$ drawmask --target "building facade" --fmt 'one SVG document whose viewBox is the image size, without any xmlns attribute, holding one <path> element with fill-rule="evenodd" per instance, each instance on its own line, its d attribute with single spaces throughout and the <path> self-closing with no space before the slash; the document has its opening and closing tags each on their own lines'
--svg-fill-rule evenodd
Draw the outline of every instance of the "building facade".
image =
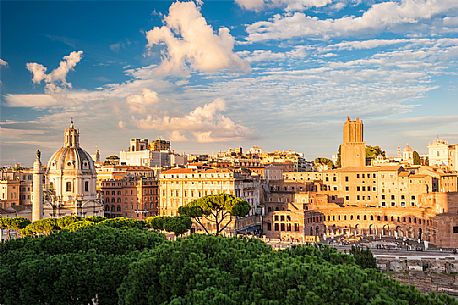
<svg viewBox="0 0 458 305">
<path fill-rule="evenodd" d="M 399 165 L 387 166 L 365 166 L 361 159 L 362 147 L 354 148 L 362 143 L 362 121 L 352 122 L 347 119 L 344 128 L 344 143 L 352 143 L 349 149 L 342 148 L 343 167 L 338 169 L 319 172 L 283 172 L 284 181 L 277 181 L 281 196 L 271 189 L 266 202 L 267 212 L 263 226 L 263 231 L 269 238 L 281 238 L 301 240 L 319 240 L 341 236 L 373 236 L 427 241 L 442 247 L 458 247 L 458 214 L 456 210 L 458 203 L 458 178 L 456 173 L 433 167 L 420 166 L 408 167 Z M 275 210 L 268 206 L 276 202 Z M 353 128 L 352 123 L 359 128 Z M 358 164 L 362 166 L 347 166 Z M 278 202 L 279 195 L 282 199 Z"/>
<path fill-rule="evenodd" d="M 260 203 L 261 197 L 261 182 L 258 176 L 251 176 L 249 172 L 245 172 L 224 168 L 207 168 L 203 169 L 191 168 L 176 168 L 161 172 L 159 180 L 159 192 L 160 196 L 159 213 L 162 216 L 179 216 L 178 208 L 187 204 L 196 199 L 209 195 L 215 195 L 223 193 L 230 194 L 245 200 L 250 204 L 251 208 L 248 216 L 253 216 L 261 213 L 261 207 Z M 195 226 L 196 230 L 199 231 L 199 227 Z"/>
<path fill-rule="evenodd" d="M 159 199 L 158 182 L 153 177 L 131 176 L 126 176 L 120 179 L 108 179 L 101 181 L 100 189 L 99 192 L 104 203 L 104 213 L 105 217 L 127 217 L 142 220 L 149 217 L 158 215 L 158 207 Z"/>
<path fill-rule="evenodd" d="M 46 170 L 44 174 L 45 178 L 45 190 L 44 213 L 43 217 L 60 217 L 74 215 L 85 217 L 90 216 L 103 216 L 103 206 L 96 193 L 96 173 L 93 161 L 89 153 L 80 147 L 79 134 L 79 130 L 75 128 L 72 121 L 69 127 L 65 129 L 64 138 L 64 145 L 54 153 L 48 162 Z"/>
</svg>

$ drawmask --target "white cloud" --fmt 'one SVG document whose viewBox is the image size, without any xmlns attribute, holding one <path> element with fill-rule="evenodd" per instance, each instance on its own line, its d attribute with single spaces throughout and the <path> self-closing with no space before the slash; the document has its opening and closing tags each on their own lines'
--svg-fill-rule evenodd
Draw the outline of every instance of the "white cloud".
<svg viewBox="0 0 458 305">
<path fill-rule="evenodd" d="M 44 81 L 45 85 L 45 91 L 51 93 L 60 91 L 66 88 L 71 88 L 71 83 L 68 83 L 66 79 L 68 73 L 74 69 L 81 59 L 84 51 L 72 51 L 68 56 L 64 56 L 58 67 L 46 75 L 47 67 L 37 63 L 27 63 L 26 66 L 28 70 L 32 73 L 32 80 L 34 84 L 38 84 Z"/>
<path fill-rule="evenodd" d="M 292 59 L 303 58 L 307 56 L 307 51 L 310 50 L 309 46 L 295 46 L 293 49 L 285 52 L 273 52 L 270 50 L 263 50 L 241 51 L 237 53 L 248 62 L 258 62 L 265 61 L 269 62 L 276 61 L 283 61 L 288 59 Z"/>
<path fill-rule="evenodd" d="M 171 141 L 178 142 L 188 141 L 187 137 L 178 130 L 175 130 L 171 132 L 169 138 Z"/>
<path fill-rule="evenodd" d="M 16 94 L 14 95 L 6 95 L 5 99 L 6 101 L 6 105 L 10 107 L 23 107 L 42 108 L 46 108 L 60 106 L 60 102 L 51 95 L 45 94 Z"/>
<path fill-rule="evenodd" d="M 328 49 L 349 50 L 359 50 L 370 49 L 388 46 L 405 43 L 410 41 L 407 39 L 370 39 L 372 40 L 354 41 L 347 41 L 341 42 L 337 44 L 329 46 Z"/>
<path fill-rule="evenodd" d="M 194 2 L 174 2 L 169 9 L 169 15 L 164 18 L 165 25 L 161 27 L 155 27 L 146 33 L 147 41 L 147 47 L 151 49 L 155 45 L 165 44 L 167 50 L 163 52 L 162 62 L 157 69 L 158 72 L 165 73 L 169 73 L 182 75 L 187 73 L 191 70 L 203 72 L 215 72 L 219 70 L 226 69 L 245 72 L 250 70 L 249 65 L 233 52 L 235 41 L 234 37 L 229 33 L 229 29 L 224 27 L 220 27 L 217 33 L 214 33 L 213 28 L 208 24 L 197 7 Z"/>
<path fill-rule="evenodd" d="M 8 63 L 4 60 L 0 58 L 0 67 L 3 67 L 8 65 Z"/>
<path fill-rule="evenodd" d="M 240 139 L 247 136 L 249 132 L 247 128 L 234 122 L 233 120 L 221 114 L 225 109 L 225 103 L 223 99 L 215 99 L 214 101 L 196 108 L 184 116 L 179 116 L 173 117 L 169 116 L 157 117 L 150 115 L 145 119 L 138 120 L 137 127 L 144 129 L 170 130 L 175 137 L 183 139 L 189 134 L 193 135 L 196 141 L 204 143 L 226 141 Z"/>
<path fill-rule="evenodd" d="M 148 111 L 150 106 L 155 104 L 159 102 L 159 97 L 157 93 L 156 92 L 146 88 L 142 90 L 142 94 L 138 95 L 130 95 L 126 97 L 126 102 L 128 106 L 130 111 L 134 113 L 144 113 Z"/>
<path fill-rule="evenodd" d="M 248 10 L 252 10 L 257 11 L 261 10 L 265 7 L 265 3 L 264 0 L 235 0 L 235 1 L 240 7 L 245 9 Z"/>
<path fill-rule="evenodd" d="M 458 26 L 458 17 L 444 17 L 443 20 L 444 25 L 449 26 Z"/>
<path fill-rule="evenodd" d="M 288 11 L 301 11 L 311 7 L 323 7 L 331 4 L 334 0 L 235 0 L 238 5 L 242 8 L 249 10 L 259 11 L 268 8 L 272 8 L 281 7 Z"/>
<path fill-rule="evenodd" d="M 320 37 L 325 38 L 346 36 L 350 36 L 356 34 L 362 34 L 377 33 L 384 30 L 391 31 L 395 30 L 400 26 L 415 25 L 415 32 L 421 31 L 420 22 L 428 22 L 432 17 L 449 12 L 458 7 L 458 2 L 455 0 L 402 0 L 399 2 L 392 1 L 375 4 L 371 7 L 359 17 L 351 16 L 347 16 L 336 19 L 320 19 L 316 17 L 312 17 L 300 12 L 282 15 L 278 14 L 273 16 L 270 21 L 263 21 L 254 23 L 246 27 L 248 35 L 247 40 L 253 42 L 274 39 L 285 39 L 297 37 Z"/>
</svg>

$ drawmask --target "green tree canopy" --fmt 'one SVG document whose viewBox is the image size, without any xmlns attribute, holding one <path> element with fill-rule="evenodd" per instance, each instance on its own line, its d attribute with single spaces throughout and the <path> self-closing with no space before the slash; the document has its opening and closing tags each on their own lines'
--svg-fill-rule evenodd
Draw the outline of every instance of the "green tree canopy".
<svg viewBox="0 0 458 305">
<path fill-rule="evenodd" d="M 340 168 L 341 166 L 341 145 L 339 145 L 338 151 L 336 164 L 335 166 L 336 168 Z"/>
<path fill-rule="evenodd" d="M 128 271 L 129 265 L 138 258 L 141 252 L 153 249 L 159 244 L 167 242 L 163 235 L 145 230 L 129 228 L 125 229 L 113 228 L 106 226 L 95 226 L 79 230 L 73 233 L 66 231 L 57 232 L 50 235 L 37 238 L 25 238 L 12 240 L 6 243 L 0 244 L 0 304 L 10 305 L 17 304 L 29 304 L 82 305 L 93 304 L 93 298 L 100 304 L 114 305 L 118 303 L 117 291 Z"/>
<path fill-rule="evenodd" d="M 377 157 L 378 155 L 382 155 L 384 157 L 386 156 L 386 152 L 383 150 L 378 146 L 373 146 L 367 145 L 366 148 L 366 158 L 369 159 L 373 159 Z"/>
<path fill-rule="evenodd" d="M 217 305 L 221 304 L 240 305 L 266 304 L 271 305 L 306 305 L 311 304 L 342 305 L 454 305 L 458 303 L 453 297 L 436 294 L 423 294 L 411 286 L 403 285 L 375 269 L 371 264 L 361 267 L 368 256 L 367 250 L 353 249 L 355 255 L 347 255 L 327 246 L 296 246 L 285 250 L 275 251 L 261 240 L 195 234 L 170 243 L 162 234 L 144 229 L 94 225 L 74 232 L 64 230 L 47 236 L 16 239 L 0 244 L 0 305 L 35 305 L 84 305 L 96 303 L 103 305 L 139 305 L 170 304 Z"/>
<path fill-rule="evenodd" d="M 198 199 L 191 202 L 187 205 L 179 208 L 179 215 L 191 217 L 209 234 L 209 224 L 215 224 L 215 234 L 218 235 L 233 222 L 234 217 L 243 217 L 247 215 L 251 208 L 247 201 L 229 194 L 220 194 L 216 195 L 209 195 Z"/>
<path fill-rule="evenodd" d="M 333 161 L 327 158 L 323 157 L 319 157 L 314 160 L 315 167 L 321 164 L 321 165 L 325 165 L 330 169 L 334 168 L 333 167 Z"/>
<path fill-rule="evenodd" d="M 10 239 L 11 235 L 11 231 L 15 231 L 18 233 L 20 233 L 22 229 L 29 225 L 31 223 L 28 219 L 20 217 L 9 218 L 5 217 L 0 217 L 0 229 L 6 229 L 7 231 L 8 239 Z"/>
<path fill-rule="evenodd" d="M 413 154 L 413 164 L 415 165 L 419 165 L 421 164 L 421 160 L 420 156 L 417 151 L 414 151 Z"/>
<path fill-rule="evenodd" d="M 173 232 L 177 236 L 185 233 L 191 229 L 192 223 L 191 218 L 187 216 L 156 216 L 154 217 L 150 217 L 145 220 L 146 225 L 151 228 L 162 231 Z"/>
</svg>

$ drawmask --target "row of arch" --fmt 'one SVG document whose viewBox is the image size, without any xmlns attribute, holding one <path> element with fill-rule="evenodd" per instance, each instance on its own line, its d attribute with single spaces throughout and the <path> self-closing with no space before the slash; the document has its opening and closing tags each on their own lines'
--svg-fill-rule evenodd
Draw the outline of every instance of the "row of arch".
<svg viewBox="0 0 458 305">
<path fill-rule="evenodd" d="M 319 216 L 312 216 L 306 219 L 308 223 L 314 223 L 328 221 L 346 221 L 350 220 L 351 221 L 355 220 L 372 221 L 388 221 L 400 223 L 412 223 L 422 225 L 422 224 L 427 225 L 431 225 L 431 221 L 427 219 L 423 219 L 412 216 L 400 216 L 376 215 L 378 216 L 372 215 L 349 215 L 347 218 L 347 215 L 329 215 L 327 216 L 321 215 Z"/>
<path fill-rule="evenodd" d="M 398 238 L 405 238 L 417 240 L 417 239 L 424 240 L 431 240 L 434 234 L 434 231 L 427 228 L 411 226 L 405 226 L 390 224 L 386 224 L 379 226 L 371 224 L 367 227 L 363 227 L 359 224 L 357 224 L 353 227 L 349 226 L 339 227 L 334 224 L 331 226 L 321 225 L 311 226 L 306 230 L 306 234 L 313 236 L 324 236 L 322 235 L 330 236 L 347 235 L 378 236 Z"/>
</svg>

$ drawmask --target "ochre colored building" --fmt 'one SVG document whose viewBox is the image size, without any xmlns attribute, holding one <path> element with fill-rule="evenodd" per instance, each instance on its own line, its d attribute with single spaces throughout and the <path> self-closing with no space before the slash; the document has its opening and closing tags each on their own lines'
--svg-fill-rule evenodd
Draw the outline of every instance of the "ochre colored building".
<svg viewBox="0 0 458 305">
<path fill-rule="evenodd" d="M 361 154 L 365 150 L 361 120 L 352 121 L 348 118 L 344 125 L 344 142 L 341 148 L 342 168 L 320 172 L 283 172 L 283 181 L 277 182 L 277 186 L 270 184 L 270 191 L 267 196 L 265 205 L 267 209 L 262 231 L 270 238 L 276 238 L 300 240 L 315 240 L 334 237 L 339 235 L 352 236 L 366 235 L 405 238 L 416 240 L 425 240 L 441 247 L 458 247 L 458 204 L 457 173 L 430 167 L 376 166 L 366 166 Z M 276 202 L 277 207 L 271 207 Z"/>
</svg>

